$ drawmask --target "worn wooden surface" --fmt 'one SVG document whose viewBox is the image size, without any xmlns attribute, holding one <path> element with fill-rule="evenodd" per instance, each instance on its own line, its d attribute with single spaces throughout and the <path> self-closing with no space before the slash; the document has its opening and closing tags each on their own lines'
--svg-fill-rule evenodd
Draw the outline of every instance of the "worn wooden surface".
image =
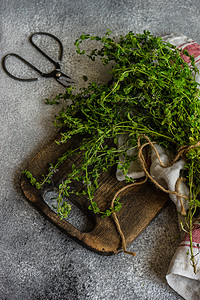
<svg viewBox="0 0 200 300">
<path fill-rule="evenodd" d="M 23 175 L 21 179 L 21 188 L 28 201 L 41 213 L 54 224 L 75 240 L 91 250 L 106 255 L 111 255 L 122 251 L 121 243 L 121 239 L 118 233 L 112 217 L 102 218 L 87 209 L 89 204 L 86 198 L 74 196 L 69 199 L 80 208 L 88 217 L 92 221 L 93 227 L 90 232 L 82 232 L 65 220 L 61 220 L 51 208 L 47 204 L 43 198 L 45 191 L 53 189 L 51 185 L 45 187 L 44 191 L 38 190 L 32 186 L 27 178 Z M 155 217 L 161 209 L 165 206 L 169 199 L 168 195 L 155 188 L 152 183 L 146 182 L 145 184 L 128 189 L 120 194 L 120 200 L 123 204 L 122 208 L 117 214 L 122 230 L 126 239 L 127 246 L 131 244 L 143 231 Z M 55 164 L 57 160 L 68 148 L 75 147 L 79 142 L 79 137 L 74 137 L 66 144 L 59 146 L 54 141 L 59 139 L 59 134 L 45 146 L 33 159 L 26 168 L 39 180 L 42 174 L 46 174 L 50 163 Z M 114 195 L 126 183 L 117 181 L 115 176 L 116 170 L 114 166 L 109 172 L 102 174 L 99 188 L 96 192 L 95 196 L 95 200 L 102 211 L 108 208 Z M 64 179 L 72 164 L 80 158 L 74 157 L 69 159 L 59 168 L 59 172 L 54 175 L 52 180 L 55 188 Z M 82 188 L 81 184 L 79 183 L 73 186 L 77 190 Z"/>
</svg>

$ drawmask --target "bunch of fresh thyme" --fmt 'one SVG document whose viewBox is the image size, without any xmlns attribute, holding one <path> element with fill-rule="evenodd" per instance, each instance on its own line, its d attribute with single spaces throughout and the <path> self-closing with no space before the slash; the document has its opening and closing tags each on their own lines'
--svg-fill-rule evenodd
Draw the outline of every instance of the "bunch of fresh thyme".
<svg viewBox="0 0 200 300">
<path fill-rule="evenodd" d="M 197 71 L 193 58 L 184 50 L 184 54 L 190 57 L 191 67 L 186 64 L 180 56 L 181 51 L 170 44 L 163 42 L 161 38 L 152 36 L 147 30 L 142 34 L 135 34 L 131 32 L 117 39 L 109 37 L 110 31 L 102 38 L 97 36 L 83 35 L 75 42 L 79 55 L 86 53 L 79 48 L 83 40 L 91 39 L 102 43 L 102 48 L 93 50 L 87 56 L 94 61 L 98 55 L 104 64 L 111 64 L 112 81 L 108 85 L 92 82 L 88 86 L 75 93 L 72 87 L 68 88 L 64 94 L 57 97 L 48 103 L 53 104 L 64 100 L 71 99 L 72 105 L 63 107 L 55 118 L 54 124 L 58 127 L 67 128 L 58 144 L 67 143 L 72 136 L 79 134 L 84 136 L 83 141 L 77 149 L 65 153 L 58 161 L 56 165 L 50 165 L 49 172 L 40 183 L 28 171 L 24 171 L 31 181 L 39 190 L 46 182 L 50 182 L 51 176 L 68 157 L 77 153 L 82 153 L 82 163 L 78 166 L 73 165 L 71 172 L 63 183 L 59 187 L 57 213 L 63 218 L 67 217 L 70 211 L 70 206 L 65 199 L 74 191 L 70 189 L 70 183 L 74 180 L 83 181 L 87 187 L 83 192 L 91 203 L 90 208 L 104 216 L 108 216 L 114 211 L 118 211 L 121 205 L 117 198 L 114 208 L 109 209 L 105 212 L 100 211 L 93 199 L 95 191 L 98 187 L 98 181 L 101 173 L 106 171 L 113 165 L 118 165 L 126 175 L 131 161 L 136 158 L 127 156 L 126 149 L 117 147 L 117 137 L 122 134 L 128 134 L 127 145 L 131 148 L 136 148 L 138 137 L 144 134 L 154 141 L 175 154 L 181 146 L 195 145 L 200 139 L 200 109 L 199 92 L 195 77 Z M 189 208 L 186 218 L 186 224 L 184 229 L 190 233 L 191 241 L 191 260 L 194 268 L 195 264 L 192 248 L 192 239 L 193 217 L 200 205 L 199 197 L 200 189 L 200 147 L 188 149 L 185 155 L 188 185 L 190 189 Z M 118 157 L 123 154 L 127 161 L 121 167 Z M 113 141 L 112 146 L 108 146 L 111 139 Z M 126 176 L 127 182 L 132 180 Z"/>
</svg>

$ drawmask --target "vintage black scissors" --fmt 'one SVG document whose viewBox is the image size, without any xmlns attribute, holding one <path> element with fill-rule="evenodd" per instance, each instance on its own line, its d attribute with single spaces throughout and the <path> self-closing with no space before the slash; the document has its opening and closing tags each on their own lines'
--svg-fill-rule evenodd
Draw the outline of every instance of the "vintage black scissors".
<svg viewBox="0 0 200 300">
<path fill-rule="evenodd" d="M 48 36 L 52 38 L 58 43 L 59 47 L 59 51 L 58 60 L 62 61 L 63 51 L 63 46 L 60 40 L 52 34 L 44 32 L 36 32 L 31 35 L 30 34 L 29 40 L 32 45 L 45 57 L 55 66 L 54 70 L 48 73 L 44 73 L 34 66 L 29 62 L 17 54 L 13 53 L 10 53 L 4 56 L 2 60 L 2 66 L 5 72 L 12 78 L 16 80 L 23 81 L 35 81 L 39 79 L 37 78 L 19 78 L 15 76 L 9 72 L 6 66 L 6 62 L 8 58 L 9 57 L 13 56 L 20 60 L 38 73 L 43 77 L 52 77 L 57 80 L 60 84 L 66 87 L 73 83 L 73 82 L 69 76 L 61 72 L 61 68 L 59 63 L 55 61 L 51 58 L 36 45 L 33 40 L 34 36 L 39 35 L 43 35 Z"/>
</svg>

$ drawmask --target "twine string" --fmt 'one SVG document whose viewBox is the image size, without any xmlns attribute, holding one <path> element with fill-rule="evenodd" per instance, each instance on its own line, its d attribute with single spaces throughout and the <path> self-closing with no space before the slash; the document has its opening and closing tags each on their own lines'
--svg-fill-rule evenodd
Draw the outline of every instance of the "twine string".
<svg viewBox="0 0 200 300">
<path fill-rule="evenodd" d="M 182 146 L 178 149 L 178 153 L 177 155 L 170 164 L 163 164 L 163 163 L 157 150 L 155 146 L 153 145 L 157 142 L 153 142 L 145 135 L 140 135 L 138 138 L 138 158 L 141 164 L 142 168 L 146 175 L 145 179 L 142 181 L 133 183 L 123 187 L 116 192 L 112 200 L 111 204 L 111 208 L 114 208 L 114 202 L 119 194 L 127 189 L 137 185 L 141 185 L 145 183 L 146 182 L 148 178 L 160 189 L 164 192 L 166 193 L 175 195 L 180 202 L 181 206 L 181 214 L 186 215 L 185 209 L 183 203 L 182 198 L 187 199 L 189 198 L 185 195 L 180 193 L 179 189 L 181 182 L 185 180 L 185 178 L 181 177 L 177 179 L 175 186 L 175 191 L 171 191 L 166 189 L 157 182 L 150 174 L 148 170 L 145 158 L 143 154 L 143 149 L 148 146 L 151 146 L 155 152 L 157 158 L 158 158 L 160 165 L 164 168 L 170 167 L 171 166 L 176 162 L 178 161 L 181 156 L 182 156 L 191 149 L 195 148 L 200 147 L 200 141 L 199 141 L 194 145 L 187 146 L 187 145 Z M 127 250 L 126 245 L 126 240 L 120 225 L 116 212 L 113 212 L 113 217 L 116 227 L 121 238 L 123 252 L 131 255 L 133 256 L 137 255 L 135 253 Z M 141 138 L 146 138 L 147 142 L 141 145 Z"/>
<path fill-rule="evenodd" d="M 120 225 L 119 221 L 117 217 L 116 212 L 112 212 L 114 213 L 112 215 L 118 231 L 121 238 L 122 244 L 122 246 L 123 252 L 131 255 L 133 256 L 137 255 L 135 253 L 127 250 L 126 247 L 126 240 Z M 141 185 L 145 183 L 147 181 L 148 177 L 146 176 L 145 180 L 144 180 L 140 182 L 135 182 L 126 186 L 122 187 L 121 189 L 116 192 L 112 200 L 111 204 L 111 208 L 114 208 L 114 202 L 119 194 L 123 191 L 129 188 L 137 185 Z"/>
<path fill-rule="evenodd" d="M 188 199 L 188 197 L 175 191 L 171 191 L 166 189 L 157 182 L 150 174 L 147 168 L 145 159 L 143 154 L 142 151 L 147 145 L 151 146 L 155 152 L 157 157 L 159 161 L 161 166 L 165 168 L 172 166 L 178 159 L 180 157 L 179 153 L 173 161 L 173 163 L 166 165 L 162 162 L 159 154 L 155 146 L 153 145 L 156 143 L 151 142 L 149 138 L 148 137 L 144 135 L 145 136 L 139 136 L 138 141 L 138 147 L 139 149 L 138 154 L 138 158 L 141 164 L 142 168 L 150 180 L 160 189 L 164 192 L 166 193 L 175 195 L 182 198 Z M 147 139 L 148 143 L 141 145 L 140 146 L 140 141 L 141 137 L 143 137 Z M 183 153 L 183 150 L 180 151 Z M 185 152 L 185 149 L 184 150 Z"/>
<path fill-rule="evenodd" d="M 176 190 L 179 194 L 180 193 L 179 189 L 181 182 L 185 181 L 187 179 L 183 177 L 179 177 L 176 182 L 175 187 L 175 192 Z M 186 213 L 185 208 L 183 204 L 182 198 L 181 196 L 177 196 L 178 199 L 181 205 L 181 214 L 185 216 L 186 216 Z"/>
</svg>

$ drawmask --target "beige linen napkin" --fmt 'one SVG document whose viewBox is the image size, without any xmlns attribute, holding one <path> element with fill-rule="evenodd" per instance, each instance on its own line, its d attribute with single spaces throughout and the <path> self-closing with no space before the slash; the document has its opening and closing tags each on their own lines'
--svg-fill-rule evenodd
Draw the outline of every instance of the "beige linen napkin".
<svg viewBox="0 0 200 300">
<path fill-rule="evenodd" d="M 186 300 L 200 300 L 200 219 L 195 222 L 193 231 L 192 235 L 193 241 L 193 250 L 195 258 L 197 273 L 195 274 L 192 266 L 190 260 L 190 246 L 189 235 L 187 234 L 183 237 L 182 241 L 179 246 L 179 247 L 174 255 L 170 265 L 168 271 L 166 278 L 169 285 Z M 191 39 L 183 35 L 177 35 L 173 34 L 163 38 L 163 40 L 172 44 L 179 48 L 187 50 L 189 54 L 194 55 L 196 66 L 200 71 L 200 45 Z M 200 85 L 200 74 L 197 74 L 195 79 Z M 190 65 L 188 58 L 183 55 L 182 58 Z"/>
<path fill-rule="evenodd" d="M 190 260 L 190 245 L 189 236 L 187 233 L 184 237 L 173 257 L 168 270 L 166 277 L 168 284 L 179 294 L 186 300 L 200 300 L 200 222 L 198 221 L 194 224 L 193 235 L 192 233 L 193 239 L 193 250 L 195 258 L 197 273 L 195 274 L 192 266 Z"/>
</svg>

